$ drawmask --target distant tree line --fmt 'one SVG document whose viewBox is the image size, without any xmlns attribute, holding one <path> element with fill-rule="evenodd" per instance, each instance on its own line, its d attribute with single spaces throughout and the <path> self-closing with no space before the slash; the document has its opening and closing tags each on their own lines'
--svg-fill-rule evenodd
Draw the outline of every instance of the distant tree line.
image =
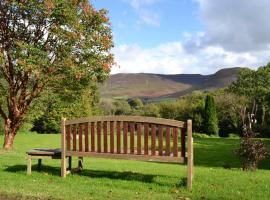
<svg viewBox="0 0 270 200">
<path fill-rule="evenodd" d="M 240 70 L 236 80 L 228 88 L 215 90 L 204 92 L 197 91 L 176 100 L 169 100 L 160 102 L 144 103 L 139 99 L 135 98 L 135 99 L 126 100 L 124 99 L 113 102 L 102 102 L 101 107 L 104 114 L 127 115 L 138 115 L 158 117 L 181 120 L 192 119 L 194 131 L 200 133 L 205 133 L 209 135 L 218 135 L 222 137 L 227 137 L 230 133 L 241 135 L 243 131 L 243 125 L 248 113 L 254 113 L 254 104 L 256 104 L 256 111 L 253 117 L 255 121 L 253 130 L 261 137 L 270 137 L 270 63 L 255 70 L 247 68 Z"/>
<path fill-rule="evenodd" d="M 196 91 L 188 95 L 179 98 L 175 100 L 167 100 L 159 102 L 143 102 L 140 98 L 111 100 L 111 99 L 100 100 L 100 98 L 97 85 L 94 84 L 86 88 L 78 94 L 73 91 L 69 94 L 50 93 L 50 95 L 45 95 L 33 104 L 33 108 L 30 112 L 22 129 L 28 130 L 30 129 L 42 133 L 60 133 L 60 121 L 62 116 L 73 118 L 94 115 L 136 115 L 167 118 L 170 119 L 182 120 L 193 119 L 193 132 L 200 133 L 204 133 L 210 135 L 218 135 L 222 137 L 227 137 L 230 133 L 241 135 L 243 131 L 243 123 L 248 113 L 252 113 L 254 108 L 254 101 L 256 104 L 256 116 L 254 116 L 254 131 L 261 137 L 270 137 L 270 64 L 268 64 L 256 70 L 248 69 L 241 69 L 235 82 L 228 88 L 209 91 L 208 92 Z"/>
</svg>

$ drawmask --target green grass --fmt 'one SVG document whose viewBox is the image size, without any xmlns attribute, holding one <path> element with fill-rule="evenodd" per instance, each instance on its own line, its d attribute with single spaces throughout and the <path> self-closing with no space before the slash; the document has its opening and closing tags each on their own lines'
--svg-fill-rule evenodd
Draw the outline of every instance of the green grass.
<svg viewBox="0 0 270 200">
<path fill-rule="evenodd" d="M 270 157 L 260 164 L 259 169 L 255 172 L 243 172 L 240 168 L 240 163 L 234 154 L 234 149 L 238 147 L 239 140 L 235 139 L 207 138 L 195 139 L 195 150 L 194 154 L 195 162 L 195 171 L 194 188 L 192 192 L 188 192 L 185 185 L 186 171 L 186 166 L 174 164 L 165 164 L 136 161 L 116 160 L 95 158 L 90 158 L 84 159 L 84 172 L 70 175 L 63 179 L 59 176 L 60 172 L 60 160 L 44 160 L 41 173 L 37 171 L 37 167 L 34 160 L 33 172 L 31 176 L 26 176 L 26 151 L 36 147 L 60 147 L 60 135 L 41 135 L 30 133 L 17 134 L 13 152 L 8 152 L 0 151 L 0 193 L 6 197 L 11 197 L 19 199 L 23 198 L 28 199 L 183 199 L 186 197 L 193 199 L 269 199 L 270 195 Z M 270 140 L 265 140 L 269 148 L 270 146 Z M 232 169 L 223 169 L 224 164 Z M 3 136 L 0 136 L 0 141 L 3 141 Z M 75 166 L 76 159 L 73 160 Z"/>
</svg>

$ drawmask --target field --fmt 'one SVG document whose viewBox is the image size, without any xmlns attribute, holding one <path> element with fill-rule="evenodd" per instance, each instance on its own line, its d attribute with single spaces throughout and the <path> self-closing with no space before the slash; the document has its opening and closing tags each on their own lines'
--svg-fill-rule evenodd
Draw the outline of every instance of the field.
<svg viewBox="0 0 270 200">
<path fill-rule="evenodd" d="M 60 160 L 44 160 L 44 165 L 41 172 L 36 171 L 37 165 L 33 165 L 33 171 L 32 176 L 26 176 L 26 151 L 36 147 L 60 147 L 60 135 L 40 135 L 32 133 L 19 133 L 15 140 L 14 150 L 11 152 L 0 151 L 0 199 L 92 199 L 198 199 L 254 199 L 258 200 L 263 199 L 269 199 L 270 195 L 270 157 L 260 164 L 259 169 L 255 172 L 243 172 L 240 168 L 240 163 L 234 153 L 239 143 L 239 139 L 225 139 L 215 138 L 195 139 L 195 173 L 194 188 L 192 192 L 186 191 L 186 166 L 182 165 L 154 163 L 147 162 L 89 158 L 84 160 L 84 166 L 85 170 L 81 173 L 69 175 L 64 180 L 59 176 L 60 172 Z M 270 149 L 270 140 L 265 140 L 265 141 Z M 3 142 L 3 136 L 0 136 L 0 141 Z M 74 159 L 73 167 L 77 159 Z"/>
</svg>

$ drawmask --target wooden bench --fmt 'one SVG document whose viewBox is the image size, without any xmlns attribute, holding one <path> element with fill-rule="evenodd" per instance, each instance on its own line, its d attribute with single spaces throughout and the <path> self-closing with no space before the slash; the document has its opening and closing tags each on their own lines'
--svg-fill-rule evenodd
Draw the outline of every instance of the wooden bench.
<svg viewBox="0 0 270 200">
<path fill-rule="evenodd" d="M 78 156 L 82 161 L 82 157 L 96 157 L 122 159 L 129 159 L 160 162 L 187 163 L 188 167 L 187 184 L 189 190 L 192 190 L 193 168 L 193 148 L 192 127 L 192 123 L 191 119 L 186 122 L 159 118 L 135 116 L 99 116 L 97 117 L 93 117 L 70 120 L 62 119 L 62 132 L 61 147 L 62 151 L 61 158 L 61 176 L 64 177 L 71 171 L 71 165 L 67 170 L 67 158 L 71 158 L 69 160 L 70 165 L 72 155 L 73 156 Z M 186 152 L 186 137 L 188 147 Z"/>
<path fill-rule="evenodd" d="M 40 170 L 41 169 L 42 159 L 61 159 L 61 149 L 56 149 L 40 148 L 36 148 L 38 149 L 33 149 L 29 151 L 27 151 L 28 158 L 27 167 L 27 174 L 30 175 L 32 170 L 32 159 L 38 159 L 38 170 Z"/>
</svg>

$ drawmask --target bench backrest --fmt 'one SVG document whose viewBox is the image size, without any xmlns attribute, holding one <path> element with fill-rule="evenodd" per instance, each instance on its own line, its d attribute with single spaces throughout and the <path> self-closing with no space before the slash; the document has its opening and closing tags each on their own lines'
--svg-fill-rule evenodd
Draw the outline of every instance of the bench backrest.
<svg viewBox="0 0 270 200">
<path fill-rule="evenodd" d="M 85 152 L 110 153 L 161 156 L 186 157 L 186 151 L 185 142 L 186 144 L 185 134 L 188 127 L 186 122 L 151 117 L 131 116 L 99 116 L 97 117 L 91 117 L 65 121 L 65 145 L 66 151 Z"/>
<path fill-rule="evenodd" d="M 70 120 L 62 119 L 62 152 L 61 156 L 62 158 L 61 173 L 64 178 L 66 175 L 66 156 L 102 156 L 100 157 L 136 159 L 171 162 L 187 162 L 188 168 L 187 185 L 190 191 L 192 189 L 193 169 L 193 148 L 192 127 L 192 123 L 191 119 L 186 122 L 159 118 L 135 116 L 100 116 L 96 117 L 93 117 Z M 186 137 L 188 147 L 186 152 Z M 185 136 L 187 132 L 187 137 Z"/>
</svg>

